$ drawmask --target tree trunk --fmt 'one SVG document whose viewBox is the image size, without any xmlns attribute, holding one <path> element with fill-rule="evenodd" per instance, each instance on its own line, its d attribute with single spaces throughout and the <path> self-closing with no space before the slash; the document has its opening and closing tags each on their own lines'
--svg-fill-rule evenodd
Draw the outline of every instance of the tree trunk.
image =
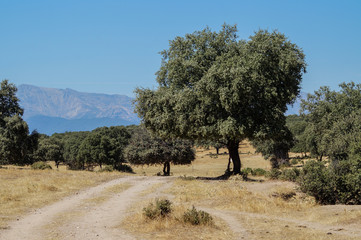
<svg viewBox="0 0 361 240">
<path fill-rule="evenodd" d="M 240 174 L 241 167 L 241 163 L 238 150 L 239 146 L 239 141 L 229 141 L 227 145 L 227 147 L 229 152 L 229 156 L 232 160 L 233 164 L 233 174 Z"/>
<path fill-rule="evenodd" d="M 164 176 L 169 176 L 170 174 L 170 163 L 169 162 L 165 162 L 164 165 L 163 172 Z"/>
<path fill-rule="evenodd" d="M 229 159 L 226 172 L 229 173 L 231 172 L 230 167 L 230 165 L 232 161 L 232 160 L 229 156 Z"/>
<path fill-rule="evenodd" d="M 220 148 L 216 147 L 216 154 L 219 155 L 219 149 Z"/>
</svg>

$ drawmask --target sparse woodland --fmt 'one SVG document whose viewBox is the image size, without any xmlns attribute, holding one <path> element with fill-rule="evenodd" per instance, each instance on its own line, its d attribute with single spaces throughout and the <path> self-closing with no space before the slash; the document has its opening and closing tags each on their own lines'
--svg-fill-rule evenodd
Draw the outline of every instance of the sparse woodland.
<svg viewBox="0 0 361 240">
<path fill-rule="evenodd" d="M 69 170 L 85 170 L 103 172 L 117 171 L 140 174 L 139 166 L 162 165 L 158 175 L 172 176 L 170 165 L 189 165 L 196 160 L 200 161 L 200 152 L 209 147 L 215 147 L 216 153 L 209 156 L 214 165 L 219 155 L 228 160 L 228 165 L 224 165 L 224 176 L 211 176 L 213 180 L 232 178 L 234 182 L 216 183 L 221 187 L 211 190 L 207 183 L 194 181 L 196 177 L 207 181 L 209 176 L 183 176 L 171 192 L 180 202 L 213 201 L 223 208 L 227 202 L 235 209 L 253 213 L 278 212 L 277 207 L 283 206 L 288 211 L 304 211 L 312 206 L 305 199 L 312 198 L 319 204 L 337 204 L 360 205 L 361 199 L 361 84 L 342 83 L 338 92 L 323 86 L 302 101 L 300 115 L 284 116 L 288 104 L 292 104 L 299 93 L 302 76 L 306 71 L 305 57 L 301 48 L 291 42 L 282 33 L 259 30 L 248 40 L 238 40 L 236 26 L 224 25 L 221 31 L 213 32 L 207 28 L 170 41 L 169 49 L 162 51 L 162 64 L 157 74 L 158 88 L 152 89 L 136 88 L 136 111 L 142 120 L 142 125 L 103 127 L 87 132 L 75 132 L 57 133 L 50 136 L 29 131 L 28 124 L 22 119 L 23 111 L 16 96 L 16 87 L 7 80 L 1 81 L 0 98 L 0 164 L 2 172 L 11 165 L 31 165 L 33 169 L 50 169 L 65 166 Z M 242 180 L 265 181 L 269 179 L 293 182 L 307 197 L 298 197 L 292 204 L 283 202 L 297 197 L 294 191 L 278 192 L 271 196 L 284 199 L 275 202 L 257 195 L 269 209 L 256 209 L 250 205 L 253 195 L 237 185 Z M 242 151 L 242 144 L 246 141 L 253 145 L 256 154 L 261 154 L 265 160 L 270 162 L 270 168 L 242 166 L 242 154 L 251 154 Z M 175 212 L 187 213 L 182 217 L 177 216 L 168 221 L 174 225 L 179 224 L 179 218 L 198 220 L 199 214 L 213 220 L 208 213 L 191 208 L 184 212 L 184 206 L 176 206 Z M 145 228 L 147 224 L 138 213 L 138 220 L 128 219 L 136 225 L 142 220 Z M 241 207 L 237 202 L 240 198 L 246 199 Z M 151 204 L 147 214 L 153 216 L 153 210 Z M 210 170 L 213 165 L 206 165 Z M 98 177 L 103 181 L 106 177 Z M 213 228 L 208 224 L 205 228 Z"/>
</svg>

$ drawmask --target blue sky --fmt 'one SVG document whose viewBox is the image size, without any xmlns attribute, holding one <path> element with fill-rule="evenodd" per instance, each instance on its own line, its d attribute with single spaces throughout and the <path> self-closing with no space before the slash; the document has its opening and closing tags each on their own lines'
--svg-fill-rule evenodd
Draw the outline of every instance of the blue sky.
<svg viewBox="0 0 361 240">
<path fill-rule="evenodd" d="M 240 38 L 245 40 L 258 29 L 277 30 L 287 35 L 289 39 L 304 50 L 308 67 L 302 83 L 302 92 L 312 92 L 325 84 L 336 90 L 339 83 L 353 81 L 361 84 L 361 1 L 357 0 L 334 1 L 330 0 L 324 1 L 269 0 L 237 1 L 225 0 L 221 1 L 203 0 L 164 1 L 160 0 L 147 1 L 105 0 L 48 0 L 40 1 L 0 0 L 0 80 L 8 79 L 17 85 L 24 84 L 55 88 L 71 88 L 79 91 L 100 93 L 133 95 L 134 87 L 156 87 L 155 73 L 160 67 L 161 60 L 160 51 L 168 48 L 168 41 L 208 26 L 213 30 L 218 31 L 223 23 L 237 24 Z"/>
</svg>

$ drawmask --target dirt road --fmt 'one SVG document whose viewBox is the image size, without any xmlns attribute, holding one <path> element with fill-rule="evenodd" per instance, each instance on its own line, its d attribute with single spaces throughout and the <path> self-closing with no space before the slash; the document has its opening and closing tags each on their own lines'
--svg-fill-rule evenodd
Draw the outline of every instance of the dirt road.
<svg viewBox="0 0 361 240">
<path fill-rule="evenodd" d="M 172 178 L 131 176 L 117 179 L 83 191 L 59 201 L 49 206 L 39 209 L 28 215 L 10 224 L 8 229 L 0 231 L 0 239 L 9 240 L 25 239 L 29 240 L 54 239 L 136 239 L 118 227 L 120 223 L 129 212 L 129 207 L 134 203 L 143 199 L 160 196 L 162 190 L 170 186 L 173 180 Z M 104 190 L 118 185 L 130 186 L 125 190 L 114 194 L 110 197 L 104 197 Z M 145 195 L 141 193 L 153 186 L 157 187 L 153 192 Z M 97 202 L 99 199 L 104 201 Z"/>
</svg>

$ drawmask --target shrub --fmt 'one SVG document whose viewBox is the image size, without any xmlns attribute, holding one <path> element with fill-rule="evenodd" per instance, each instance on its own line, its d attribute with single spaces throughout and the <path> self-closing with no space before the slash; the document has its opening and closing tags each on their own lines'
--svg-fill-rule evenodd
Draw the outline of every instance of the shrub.
<svg viewBox="0 0 361 240">
<path fill-rule="evenodd" d="M 159 200 L 157 199 L 155 203 L 156 204 L 150 203 L 147 207 L 143 208 L 143 213 L 146 217 L 150 219 L 154 219 L 160 217 L 166 217 L 172 210 L 171 205 L 173 204 L 168 200 L 167 199 Z"/>
<path fill-rule="evenodd" d="M 337 200 L 336 189 L 336 176 L 327 168 L 323 162 L 315 161 L 310 161 L 305 164 L 301 173 L 299 183 L 300 181 L 300 187 L 302 191 L 310 195 L 315 197 L 316 201 L 322 204 L 335 204 Z"/>
<path fill-rule="evenodd" d="M 294 158 L 290 161 L 291 165 L 295 165 L 299 163 L 299 160 L 295 158 Z"/>
<path fill-rule="evenodd" d="M 52 167 L 48 164 L 46 162 L 38 161 L 40 162 L 36 162 L 31 165 L 32 170 L 33 169 L 42 170 L 48 169 L 52 169 Z"/>
<path fill-rule="evenodd" d="M 253 169 L 251 174 L 254 176 L 265 176 L 267 173 L 267 171 L 263 169 L 259 168 L 255 168 L 257 169 Z"/>
<path fill-rule="evenodd" d="M 282 172 L 278 169 L 275 168 L 271 170 L 272 171 L 267 172 L 266 176 L 270 178 L 271 179 L 278 179 Z"/>
<path fill-rule="evenodd" d="M 300 175 L 300 170 L 296 168 L 291 168 L 293 169 L 287 169 L 283 170 L 280 176 L 279 175 L 279 179 L 289 181 L 296 182 L 298 179 Z"/>
<path fill-rule="evenodd" d="M 116 170 L 121 172 L 134 173 L 134 172 L 131 166 L 125 164 L 121 164 L 113 168 Z"/>
<path fill-rule="evenodd" d="M 213 220 L 212 216 L 208 213 L 204 211 L 200 210 L 197 210 L 193 205 L 192 209 L 188 209 L 185 213 L 184 212 L 183 219 L 185 223 L 189 223 L 193 225 L 202 225 L 213 224 Z"/>
<path fill-rule="evenodd" d="M 244 168 L 246 169 L 242 169 L 241 172 L 242 178 L 243 180 L 247 180 L 248 179 L 248 175 L 252 173 L 252 169 L 250 168 Z"/>
</svg>

